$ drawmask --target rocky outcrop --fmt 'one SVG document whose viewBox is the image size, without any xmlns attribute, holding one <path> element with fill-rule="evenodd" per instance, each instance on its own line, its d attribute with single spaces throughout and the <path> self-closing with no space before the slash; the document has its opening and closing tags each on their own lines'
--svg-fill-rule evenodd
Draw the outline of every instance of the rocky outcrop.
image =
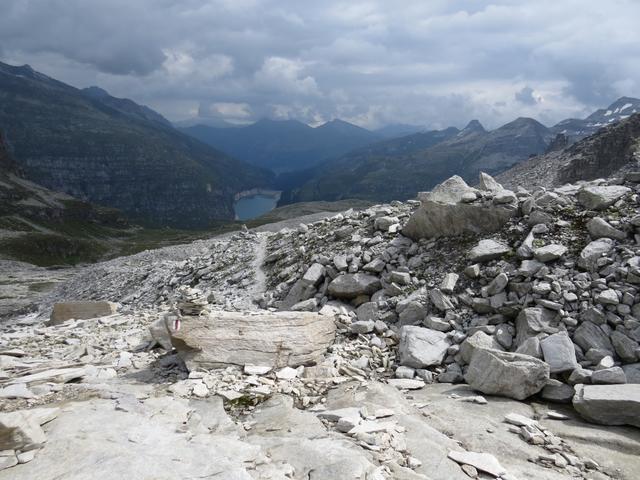
<svg viewBox="0 0 640 480">
<path fill-rule="evenodd" d="M 317 362 L 335 339 L 335 325 L 331 316 L 305 312 L 219 312 L 184 317 L 178 322 L 168 321 L 167 327 L 171 335 L 171 341 L 190 370 L 206 368 L 218 368 L 231 365 L 261 365 L 273 367 L 294 367 Z"/>
<path fill-rule="evenodd" d="M 618 121 L 606 126 L 599 122 L 595 128 L 589 130 L 589 136 L 562 150 L 554 151 L 525 161 L 498 175 L 497 180 L 509 187 L 521 186 L 527 188 L 537 186 L 554 187 L 583 180 L 591 180 L 608 177 L 617 171 L 623 171 L 630 168 L 635 169 L 639 146 L 640 134 L 640 114 L 630 110 L 628 116 L 618 116 Z M 615 116 L 609 116 L 607 120 L 613 120 Z M 585 136 L 583 131 L 581 138 Z"/>
<path fill-rule="evenodd" d="M 486 233 L 496 231 L 506 223 L 509 219 L 517 214 L 517 209 L 510 204 L 515 200 L 515 195 L 510 194 L 499 185 L 494 184 L 482 191 L 469 187 L 461 177 L 454 176 L 439 185 L 430 192 L 418 194 L 421 205 L 409 220 L 403 229 L 405 235 L 413 239 L 460 235 L 464 233 Z"/>
</svg>

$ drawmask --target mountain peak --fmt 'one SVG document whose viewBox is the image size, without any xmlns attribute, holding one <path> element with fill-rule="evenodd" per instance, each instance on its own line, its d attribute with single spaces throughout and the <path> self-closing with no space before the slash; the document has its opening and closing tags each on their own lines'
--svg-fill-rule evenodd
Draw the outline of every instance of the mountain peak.
<svg viewBox="0 0 640 480">
<path fill-rule="evenodd" d="M 482 124 L 476 119 L 474 119 L 469 122 L 461 132 L 461 133 L 482 132 L 486 132 L 486 131 Z"/>
<path fill-rule="evenodd" d="M 330 130 L 336 132 L 348 133 L 351 132 L 370 132 L 363 128 L 338 118 L 336 118 L 316 127 L 316 129 L 323 130 Z"/>
</svg>

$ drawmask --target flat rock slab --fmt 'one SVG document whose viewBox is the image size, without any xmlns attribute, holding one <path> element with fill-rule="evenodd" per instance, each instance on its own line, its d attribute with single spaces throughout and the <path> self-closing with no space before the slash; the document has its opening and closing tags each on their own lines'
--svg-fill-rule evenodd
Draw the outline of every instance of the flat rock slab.
<svg viewBox="0 0 640 480">
<path fill-rule="evenodd" d="M 328 289 L 329 294 L 336 298 L 347 299 L 355 298 L 361 295 L 371 295 L 381 288 L 381 284 L 379 278 L 372 275 L 360 273 L 354 274 L 346 274 L 338 276 L 329 284 Z"/>
<path fill-rule="evenodd" d="M 118 308 L 118 304 L 106 301 L 74 301 L 72 302 L 65 302 L 55 303 L 49 321 L 49 325 L 57 325 L 71 319 L 75 319 L 79 320 L 96 318 L 111 315 L 116 313 Z"/>
<path fill-rule="evenodd" d="M 632 425 L 640 428 L 640 384 L 622 384 L 620 385 L 576 385 L 576 393 L 573 399 L 574 407 L 582 417 L 591 422 L 606 425 Z"/>
<path fill-rule="evenodd" d="M 196 317 L 186 316 L 178 324 L 171 322 L 166 325 L 171 335 L 172 343 L 190 370 L 201 368 L 217 368 L 232 365 L 256 365 L 276 367 L 293 367 L 317 361 L 334 341 L 336 329 L 332 316 L 309 312 L 226 312 L 220 311 Z"/>
<path fill-rule="evenodd" d="M 423 368 L 429 366 L 440 365 L 444 359 L 447 351 L 451 344 L 446 335 L 442 332 L 417 326 L 403 326 L 400 331 L 400 342 L 399 347 L 400 365 L 409 366 L 415 368 Z"/>
<path fill-rule="evenodd" d="M 470 262 L 486 262 L 495 259 L 500 258 L 512 250 L 506 245 L 500 242 L 490 239 L 486 239 L 478 242 L 470 251 L 468 255 Z"/>
<path fill-rule="evenodd" d="M 500 477 L 508 472 L 502 467 L 497 459 L 493 455 L 485 453 L 451 451 L 448 455 L 449 458 L 460 464 L 473 466 L 478 470 L 488 473 L 496 477 Z"/>
<path fill-rule="evenodd" d="M 577 194 L 576 196 L 581 205 L 592 210 L 602 210 L 612 205 L 623 196 L 631 191 L 628 187 L 614 185 L 610 186 L 590 186 L 582 188 Z"/>
</svg>

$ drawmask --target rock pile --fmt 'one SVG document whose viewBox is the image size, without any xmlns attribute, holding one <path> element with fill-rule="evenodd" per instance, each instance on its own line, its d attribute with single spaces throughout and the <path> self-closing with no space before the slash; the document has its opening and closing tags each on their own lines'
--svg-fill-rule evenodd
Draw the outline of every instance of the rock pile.
<svg viewBox="0 0 640 480">
<path fill-rule="evenodd" d="M 120 312 L 99 318 L 70 318 L 45 327 L 33 316 L 4 325 L 0 356 L 0 396 L 10 399 L 9 413 L 97 394 L 116 402 L 116 410 L 146 422 L 159 404 L 223 401 L 231 422 L 242 434 L 243 448 L 255 452 L 240 468 L 239 478 L 463 479 L 483 472 L 493 478 L 512 479 L 514 469 L 532 478 L 553 479 L 557 472 L 585 479 L 608 479 L 614 474 L 580 456 L 535 421 L 512 425 L 528 445 L 547 449 L 527 468 L 498 448 L 488 453 L 452 440 L 425 421 L 437 423 L 428 403 L 410 402 L 438 384 L 467 384 L 476 391 L 463 401 L 474 408 L 487 408 L 493 400 L 476 392 L 513 399 L 570 404 L 591 423 L 638 426 L 640 370 L 640 184 L 601 180 L 553 189 L 507 190 L 483 173 L 477 189 L 454 177 L 417 201 L 375 206 L 268 234 L 246 232 L 158 252 L 149 252 L 89 267 L 56 291 L 48 300 L 102 300 L 120 303 Z M 6 466 L 25 460 L 39 441 L 6 444 Z M 208 445 L 212 441 L 198 421 L 184 420 L 185 429 Z M 0 438 L 9 430 L 16 415 L 0 421 Z M 23 424 L 38 433 L 33 420 Z M 97 402 L 95 408 L 102 413 L 106 404 Z"/>
</svg>

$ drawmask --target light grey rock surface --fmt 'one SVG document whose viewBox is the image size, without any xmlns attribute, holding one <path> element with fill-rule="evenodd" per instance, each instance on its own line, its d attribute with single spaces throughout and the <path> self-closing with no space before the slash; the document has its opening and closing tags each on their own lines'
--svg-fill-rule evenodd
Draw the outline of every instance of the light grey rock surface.
<svg viewBox="0 0 640 480">
<path fill-rule="evenodd" d="M 117 312 L 118 307 L 117 303 L 105 301 L 75 301 L 71 302 L 61 302 L 54 304 L 50 317 L 49 324 L 56 325 L 71 319 L 91 319 L 111 315 Z"/>
<path fill-rule="evenodd" d="M 625 385 L 577 385 L 573 405 L 582 417 L 592 422 L 607 425 L 632 425 L 640 428 L 640 384 L 627 384 Z"/>
<path fill-rule="evenodd" d="M 233 365 L 243 366 L 247 364 L 265 365 L 274 367 L 295 366 L 319 360 L 333 342 L 335 337 L 335 325 L 332 317 L 309 312 L 213 312 L 207 315 L 183 318 L 177 330 L 175 323 L 167 326 L 171 334 L 173 344 L 190 370 L 198 368 L 212 368 Z"/>
<path fill-rule="evenodd" d="M 399 355 L 401 364 L 415 368 L 422 368 L 441 364 L 450 345 L 446 335 L 438 331 L 416 326 L 403 326 L 400 333 Z"/>
<path fill-rule="evenodd" d="M 487 349 L 478 349 L 471 359 L 465 378 L 466 382 L 473 388 L 485 394 L 500 395 L 519 400 L 523 400 L 541 391 L 547 383 L 549 376 L 549 365 L 535 358 L 524 355 Z"/>
</svg>

